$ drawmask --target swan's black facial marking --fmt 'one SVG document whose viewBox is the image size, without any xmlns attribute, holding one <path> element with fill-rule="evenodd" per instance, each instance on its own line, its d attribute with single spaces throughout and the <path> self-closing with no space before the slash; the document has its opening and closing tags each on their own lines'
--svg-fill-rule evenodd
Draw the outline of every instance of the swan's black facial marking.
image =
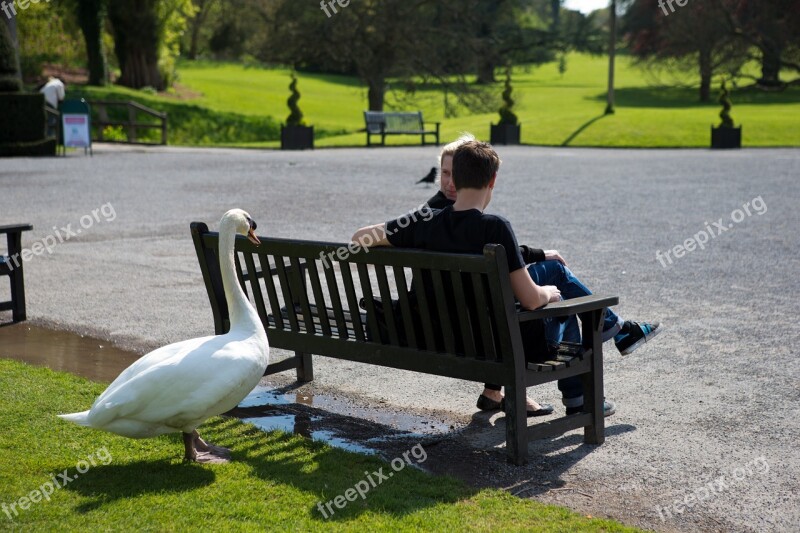
<svg viewBox="0 0 800 533">
<path fill-rule="evenodd" d="M 248 217 L 247 216 L 247 220 L 249 224 L 250 229 L 255 230 L 257 229 L 257 224 L 252 218 Z"/>
</svg>

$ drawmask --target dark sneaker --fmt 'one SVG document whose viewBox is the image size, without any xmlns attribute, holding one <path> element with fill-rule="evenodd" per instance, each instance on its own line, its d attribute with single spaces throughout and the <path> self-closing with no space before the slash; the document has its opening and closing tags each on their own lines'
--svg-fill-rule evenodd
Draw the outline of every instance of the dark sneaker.
<svg viewBox="0 0 800 533">
<path fill-rule="evenodd" d="M 642 323 L 627 321 L 622 331 L 614 337 L 615 344 L 621 355 L 628 355 L 653 338 L 661 331 L 660 323 Z"/>
<path fill-rule="evenodd" d="M 615 402 L 604 400 L 604 417 L 608 417 L 614 414 L 616 410 Z M 566 408 L 566 415 L 569 415 L 581 413 L 583 410 L 583 405 L 575 407 L 570 407 Z"/>
</svg>

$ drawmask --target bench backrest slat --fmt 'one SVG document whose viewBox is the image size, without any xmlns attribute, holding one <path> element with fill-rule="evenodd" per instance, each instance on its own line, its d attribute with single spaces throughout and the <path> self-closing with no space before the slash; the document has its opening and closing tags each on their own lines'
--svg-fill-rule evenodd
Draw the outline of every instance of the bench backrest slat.
<svg viewBox="0 0 800 533">
<path fill-rule="evenodd" d="M 441 331 L 444 341 L 445 350 L 450 353 L 456 353 L 454 326 L 451 321 L 451 312 L 452 306 L 448 305 L 445 293 L 445 287 L 442 272 L 438 270 L 428 270 L 429 278 L 435 297 L 438 314 L 437 318 L 441 321 Z"/>
<path fill-rule="evenodd" d="M 433 373 L 442 372 L 454 355 L 467 366 L 458 370 L 460 376 L 471 376 L 478 380 L 491 376 L 498 378 L 516 364 L 514 355 L 521 347 L 518 322 L 503 249 L 498 245 L 487 245 L 483 255 L 462 255 L 398 249 L 372 249 L 337 255 L 345 247 L 331 243 L 264 238 L 258 248 L 242 236 L 236 239 L 236 262 L 237 276 L 257 310 L 274 347 L 338 357 L 366 357 L 370 362 L 403 368 L 421 352 L 432 360 L 423 366 Z M 216 332 L 223 333 L 229 328 L 217 257 L 218 236 L 202 224 L 193 224 L 192 229 L 199 260 L 214 313 Z M 372 351 L 355 350 L 354 346 L 366 343 L 375 346 Z M 358 305 L 362 297 L 366 312 Z M 410 359 L 401 360 L 404 352 Z"/>
<path fill-rule="evenodd" d="M 346 297 L 351 314 L 353 323 L 354 334 L 357 340 L 363 342 L 365 339 L 363 323 L 361 319 L 361 315 L 359 311 L 358 299 L 355 293 L 354 283 L 351 268 L 349 263 L 339 263 L 342 276 Z"/>
<path fill-rule="evenodd" d="M 243 254 L 253 297 L 256 303 L 256 309 L 263 324 L 266 323 L 268 318 L 258 275 L 259 270 L 256 268 L 254 259 L 252 254 Z"/>
<path fill-rule="evenodd" d="M 274 275 L 264 275 L 265 284 L 271 309 L 280 309 L 281 305 L 278 298 L 275 286 Z M 271 264 L 269 258 L 266 254 L 258 253 L 262 270 L 265 272 L 271 271 L 275 268 Z M 276 326 L 280 329 L 285 329 L 284 324 L 283 314 L 280 313 L 273 315 L 276 322 Z"/>
<path fill-rule="evenodd" d="M 316 261 L 311 261 L 307 263 L 307 269 L 311 283 L 315 302 L 318 307 L 327 308 L 327 303 L 323 293 Z M 323 335 L 331 336 L 332 332 L 329 318 L 327 312 L 320 312 L 319 314 L 321 325 Z"/>
<path fill-rule="evenodd" d="M 410 301 L 408 292 L 410 288 L 406 283 L 405 270 L 401 267 L 393 265 L 392 269 L 397 287 L 402 319 L 404 324 L 404 330 L 406 338 L 410 347 L 415 349 L 419 347 L 413 320 Z"/>
<path fill-rule="evenodd" d="M 483 357 L 488 360 L 496 360 L 497 356 L 495 349 L 495 334 L 493 330 L 491 319 L 487 313 L 477 312 L 481 335 Z M 481 276 L 475 273 L 471 274 L 473 293 L 475 297 L 477 309 L 487 309 L 486 287 Z"/>
<path fill-rule="evenodd" d="M 431 313 L 432 309 L 428 300 L 427 291 L 422 290 L 417 292 L 417 297 L 419 301 L 419 305 L 425 346 L 435 346 L 435 336 L 432 325 L 434 322 Z M 418 268 L 413 268 L 412 270 L 414 279 L 423 279 L 422 269 Z"/>
<path fill-rule="evenodd" d="M 478 311 L 477 305 L 473 304 L 474 308 L 468 304 L 462 277 L 462 274 L 450 274 L 455 300 L 455 307 L 460 333 L 459 337 L 463 344 L 463 349 L 467 358 L 477 358 L 477 352 L 475 344 L 475 333 L 472 327 L 470 313 L 470 309 L 477 313 Z"/>
<path fill-rule="evenodd" d="M 329 293 L 330 299 L 329 301 L 333 309 L 333 312 L 341 338 L 348 338 L 348 329 L 346 323 L 340 294 L 340 290 L 330 290 Z M 322 267 L 324 271 L 327 287 L 339 287 L 336 279 L 333 265 L 329 263 L 322 263 Z"/>
</svg>

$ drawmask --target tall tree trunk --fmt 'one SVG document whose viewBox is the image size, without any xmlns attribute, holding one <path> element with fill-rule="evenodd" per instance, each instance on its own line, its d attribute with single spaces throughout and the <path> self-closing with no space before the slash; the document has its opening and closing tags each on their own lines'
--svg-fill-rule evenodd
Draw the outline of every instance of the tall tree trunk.
<svg viewBox="0 0 800 533">
<path fill-rule="evenodd" d="M 20 72 L 18 56 L 18 48 L 15 40 L 16 30 L 16 19 L 13 17 L 6 19 L 5 15 L 0 15 L 0 93 L 7 92 L 18 92 L 22 90 L 22 86 Z"/>
<path fill-rule="evenodd" d="M 114 28 L 115 50 L 121 70 L 121 74 L 118 84 L 137 89 L 149 86 L 161 91 L 166 88 L 158 67 L 159 50 L 162 37 L 162 33 L 156 9 L 159 0 L 111 0 L 108 7 L 109 17 Z"/>
<path fill-rule="evenodd" d="M 194 60 L 198 57 L 199 39 L 201 30 L 207 18 L 208 13 L 212 6 L 213 0 L 195 0 L 195 6 L 197 10 L 194 16 L 190 21 L 190 45 L 188 53 L 188 59 Z"/>
<path fill-rule="evenodd" d="M 106 0 L 78 0 L 78 20 L 85 40 L 88 62 L 89 78 L 88 85 L 102 86 L 106 84 L 108 78 L 107 71 L 107 62 L 102 40 L 102 30 L 106 12 Z"/>
<path fill-rule="evenodd" d="M 763 39 L 760 48 L 762 55 L 762 77 L 757 81 L 761 85 L 771 87 L 781 85 L 780 75 L 782 51 L 780 46 L 769 39 Z"/>
<path fill-rule="evenodd" d="M 705 49 L 700 51 L 699 58 L 699 65 L 701 81 L 700 88 L 700 102 L 706 102 L 710 101 L 711 85 L 713 74 L 711 51 Z"/>
<path fill-rule="evenodd" d="M 481 84 L 488 84 L 496 82 L 495 71 L 496 66 L 494 61 L 488 57 L 479 57 L 478 60 L 476 83 Z"/>
<path fill-rule="evenodd" d="M 385 78 L 381 77 L 376 77 L 367 80 L 368 88 L 368 103 L 370 111 L 383 111 L 385 91 L 386 87 Z"/>
</svg>

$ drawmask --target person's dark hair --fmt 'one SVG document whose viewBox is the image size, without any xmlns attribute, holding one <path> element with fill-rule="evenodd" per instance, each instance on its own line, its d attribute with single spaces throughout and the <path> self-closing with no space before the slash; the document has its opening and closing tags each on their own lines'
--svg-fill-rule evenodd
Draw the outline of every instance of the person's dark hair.
<svg viewBox="0 0 800 533">
<path fill-rule="evenodd" d="M 500 164 L 500 160 L 498 155 L 490 144 L 472 140 L 464 143 L 458 147 L 453 156 L 453 166 L 452 171 L 453 179 L 456 190 L 467 188 L 482 189 L 487 187 L 492 178 L 498 171 Z"/>
</svg>

